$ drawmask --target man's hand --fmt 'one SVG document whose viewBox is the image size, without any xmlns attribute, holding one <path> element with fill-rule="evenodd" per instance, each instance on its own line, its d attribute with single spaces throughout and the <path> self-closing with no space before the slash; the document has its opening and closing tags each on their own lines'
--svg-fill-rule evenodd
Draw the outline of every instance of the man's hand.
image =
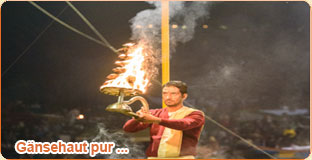
<svg viewBox="0 0 312 160">
<path fill-rule="evenodd" d="M 150 112 L 146 111 L 144 107 L 141 107 L 141 109 L 135 113 L 139 115 L 139 118 L 136 118 L 136 120 L 147 123 L 158 123 L 162 120 L 160 118 L 153 116 Z"/>
<path fill-rule="evenodd" d="M 143 116 L 144 118 L 144 113 L 147 113 L 145 109 L 143 108 L 145 107 L 140 107 L 142 108 L 135 113 L 140 117 L 136 118 L 138 117 L 132 117 L 136 120 L 142 122 L 144 122 Z"/>
<path fill-rule="evenodd" d="M 156 117 L 149 113 L 145 113 L 143 117 L 143 119 L 145 122 L 152 123 L 157 123 L 161 122 L 161 119 L 158 117 Z"/>
</svg>

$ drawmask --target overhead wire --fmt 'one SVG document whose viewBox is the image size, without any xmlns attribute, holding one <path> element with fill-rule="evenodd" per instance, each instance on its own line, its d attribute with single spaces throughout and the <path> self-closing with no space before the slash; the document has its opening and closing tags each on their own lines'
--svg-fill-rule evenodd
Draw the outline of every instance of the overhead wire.
<svg viewBox="0 0 312 160">
<path fill-rule="evenodd" d="M 31 1 L 28 1 L 28 2 L 41 11 L 54 20 L 58 22 L 69 29 L 93 41 L 99 44 L 109 48 L 116 53 L 117 51 L 114 47 L 110 45 L 110 44 L 95 28 L 81 13 L 78 9 L 73 6 L 70 2 L 66 2 L 85 22 L 97 35 L 102 41 L 100 41 L 82 32 L 71 26 L 60 20 L 59 19 L 48 12 L 35 3 Z M 207 119 L 226 131 L 256 149 L 260 151 L 271 158 L 276 159 L 278 159 L 277 158 L 270 154 L 266 152 L 257 146 L 240 136 L 234 132 L 227 128 L 221 124 L 214 120 L 210 117 L 206 115 L 205 116 Z M 161 84 L 158 80 L 152 80 L 158 84 L 161 85 Z M 187 105 L 188 105 L 194 108 L 194 106 L 187 102 L 186 101 Z"/>
<path fill-rule="evenodd" d="M 257 146 L 250 142 L 244 138 L 240 136 L 223 125 L 213 119 L 207 115 L 205 113 L 205 118 L 226 131 L 234 136 L 238 138 L 255 149 L 258 150 L 264 154 L 268 156 L 273 159 L 277 159 L 277 158 L 263 150 Z M 162 86 L 162 83 L 159 81 L 155 79 L 152 80 L 158 84 L 158 85 Z M 193 105 L 186 101 L 184 101 L 187 105 L 192 107 L 193 108 L 197 108 L 193 106 Z"/>
<path fill-rule="evenodd" d="M 16 64 L 18 60 L 21 60 L 19 59 L 23 57 L 21 56 L 24 56 L 27 52 L 40 38 L 55 21 L 52 18 L 52 20 L 38 35 L 25 49 L 9 66 L 2 72 L 1 77 L 2 77 Z M 68 6 L 66 5 L 57 16 L 58 17 L 66 10 Z"/>
<path fill-rule="evenodd" d="M 48 16 L 61 24 L 67 28 L 83 36 L 88 39 L 93 41 L 103 46 L 108 47 L 106 44 L 101 41 L 98 40 L 82 32 L 71 26 L 54 16 L 32 1 L 28 1 L 29 3 L 35 7 Z"/>
<path fill-rule="evenodd" d="M 66 1 L 66 2 L 83 20 L 92 30 L 105 44 L 108 48 L 110 48 L 113 52 L 117 53 L 118 51 L 103 37 L 100 33 L 90 22 L 75 6 L 69 1 Z"/>
<path fill-rule="evenodd" d="M 234 136 L 238 138 L 255 149 L 263 153 L 273 159 L 277 159 L 277 158 L 263 150 L 257 146 L 250 142 L 244 138 L 240 136 L 234 132 L 227 128 L 221 124 L 214 120 L 210 117 L 205 114 L 205 118 L 206 118 L 210 121 L 214 123 L 216 125 L 223 129 Z M 196 108 L 193 105 L 185 101 L 186 104 L 194 108 Z"/>
</svg>

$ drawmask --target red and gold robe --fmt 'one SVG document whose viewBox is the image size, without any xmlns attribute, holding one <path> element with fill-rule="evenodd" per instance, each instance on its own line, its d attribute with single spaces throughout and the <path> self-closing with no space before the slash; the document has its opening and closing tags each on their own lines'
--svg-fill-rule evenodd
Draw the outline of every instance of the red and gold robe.
<svg viewBox="0 0 312 160">
<path fill-rule="evenodd" d="M 205 122 L 204 114 L 201 111 L 193 109 L 187 107 L 183 107 L 172 114 L 174 115 L 169 117 L 167 108 L 160 109 L 150 110 L 151 114 L 162 119 L 159 124 L 154 123 L 152 124 L 146 124 L 139 122 L 134 119 L 128 120 L 123 127 L 124 131 L 129 132 L 135 132 L 150 127 L 150 132 L 151 140 L 149 146 L 146 151 L 146 157 L 173 158 L 187 156 L 196 156 L 196 146 L 198 142 L 202 128 Z M 168 134 L 169 136 L 172 139 L 168 139 Z M 169 135 L 172 133 L 172 136 Z"/>
</svg>

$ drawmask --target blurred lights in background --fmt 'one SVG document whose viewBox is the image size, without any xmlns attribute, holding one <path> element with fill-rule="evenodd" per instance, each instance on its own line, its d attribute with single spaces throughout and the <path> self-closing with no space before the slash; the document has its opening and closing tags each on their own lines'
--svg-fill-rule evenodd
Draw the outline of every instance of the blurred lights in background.
<svg viewBox="0 0 312 160">
<path fill-rule="evenodd" d="M 75 118 L 79 120 L 84 119 L 84 115 L 82 114 L 80 114 Z"/>
<path fill-rule="evenodd" d="M 154 28 L 153 24 L 150 24 L 147 26 L 136 25 L 136 28 L 140 29 L 143 28 L 150 28 L 150 29 Z M 172 24 L 171 27 L 173 29 L 178 29 L 179 27 L 180 26 L 176 24 Z M 203 24 L 202 27 L 204 29 L 208 29 L 208 25 L 207 24 Z M 180 28 L 185 29 L 189 28 L 185 25 L 181 25 Z M 226 26 L 222 25 L 219 27 L 222 29 L 227 29 Z"/>
<path fill-rule="evenodd" d="M 173 29 L 178 28 L 178 25 L 174 24 L 172 26 Z"/>
</svg>

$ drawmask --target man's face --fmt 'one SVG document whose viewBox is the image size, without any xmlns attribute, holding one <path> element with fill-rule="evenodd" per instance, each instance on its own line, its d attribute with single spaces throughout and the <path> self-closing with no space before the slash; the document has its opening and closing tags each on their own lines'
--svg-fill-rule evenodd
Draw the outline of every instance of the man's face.
<svg viewBox="0 0 312 160">
<path fill-rule="evenodd" d="M 179 89 L 179 88 L 172 86 L 166 86 L 168 87 L 164 87 L 162 91 L 162 97 L 165 104 L 169 107 L 174 107 L 180 104 L 182 104 L 182 103 L 186 97 L 186 94 L 184 94 L 184 98 Z"/>
</svg>

